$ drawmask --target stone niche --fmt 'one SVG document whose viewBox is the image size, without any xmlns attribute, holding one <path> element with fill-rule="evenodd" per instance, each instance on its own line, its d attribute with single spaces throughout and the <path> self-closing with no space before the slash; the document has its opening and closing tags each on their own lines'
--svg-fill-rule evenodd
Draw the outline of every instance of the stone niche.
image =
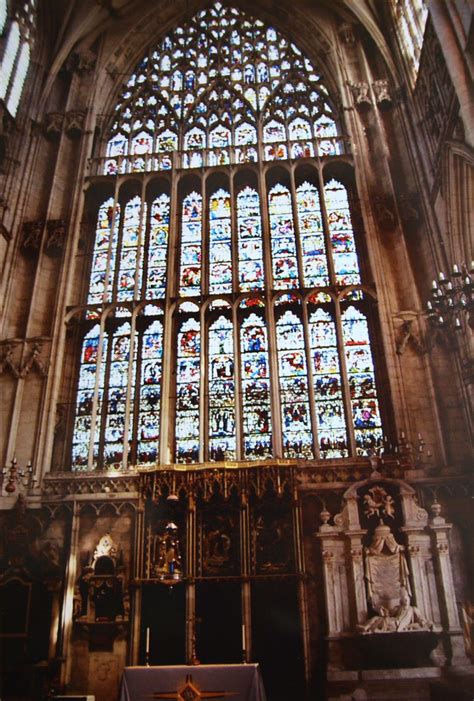
<svg viewBox="0 0 474 701">
<path fill-rule="evenodd" d="M 133 508 L 116 508 L 111 504 L 85 508 L 80 516 L 77 558 L 77 573 L 74 584 L 73 611 L 73 625 L 70 651 L 71 659 L 70 691 L 94 694 L 97 701 L 104 701 L 118 697 L 120 677 L 127 660 L 130 622 L 129 601 L 131 547 L 134 525 Z"/>
<path fill-rule="evenodd" d="M 415 677 L 427 684 L 441 675 L 441 667 L 463 665 L 466 661 L 455 598 L 449 549 L 449 532 L 451 527 L 440 514 L 440 505 L 435 502 L 431 507 L 431 516 L 417 504 L 415 491 L 405 482 L 393 479 L 383 479 L 377 472 L 370 479 L 354 484 L 344 493 L 342 511 L 333 516 L 325 508 L 321 513 L 321 524 L 316 535 L 322 552 L 327 628 L 328 687 L 334 691 L 352 691 L 357 687 L 370 688 L 370 684 Z"/>
</svg>

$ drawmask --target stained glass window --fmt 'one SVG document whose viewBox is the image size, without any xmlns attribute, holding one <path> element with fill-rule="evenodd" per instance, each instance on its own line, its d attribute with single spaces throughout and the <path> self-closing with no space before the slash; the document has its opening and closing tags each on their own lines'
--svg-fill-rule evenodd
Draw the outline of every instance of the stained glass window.
<svg viewBox="0 0 474 701">
<path fill-rule="evenodd" d="M 177 339 L 176 428 L 176 462 L 190 463 L 199 461 L 200 423 L 200 349 L 201 342 L 199 322 L 194 319 L 189 319 L 182 322 L 179 328 Z"/>
<path fill-rule="evenodd" d="M 281 316 L 276 325 L 278 357 L 283 444 L 283 455 L 288 458 L 313 458 L 311 421 L 308 394 L 307 373 L 303 327 L 301 320 L 294 312 L 288 310 Z"/>
<path fill-rule="evenodd" d="M 114 207 L 114 198 L 109 198 L 100 206 L 97 219 L 96 233 L 89 288 L 88 304 L 99 304 L 106 301 L 111 301 L 118 235 L 118 222 L 120 214 L 120 206 Z"/>
<path fill-rule="evenodd" d="M 128 391 L 133 398 L 134 382 L 129 386 L 129 366 L 131 345 L 130 330 L 130 323 L 125 323 L 119 327 L 112 337 L 110 344 L 111 355 L 108 370 L 106 415 L 104 437 L 104 465 L 110 465 L 123 462 L 124 440 L 128 441 L 128 435 L 126 431 L 127 405 L 127 399 Z M 133 379 L 136 372 L 131 372 Z M 128 411 L 132 408 L 129 404 Z"/>
<path fill-rule="evenodd" d="M 264 283 L 263 246 L 259 199 L 258 193 L 253 189 L 247 186 L 237 195 L 237 216 L 239 263 L 239 289 L 245 291 L 264 288 Z"/>
<path fill-rule="evenodd" d="M 281 184 L 277 184 L 269 190 L 269 209 L 271 236 L 273 280 L 275 289 L 280 289 L 299 286 L 297 257 L 291 196 L 289 190 Z"/>
<path fill-rule="evenodd" d="M 336 328 L 335 320 L 327 310 L 318 307 L 309 317 L 311 356 L 316 409 L 318 438 L 320 457 L 329 458 L 344 457 L 348 455 L 348 447 L 346 425 L 344 410 Z"/>
<path fill-rule="evenodd" d="M 255 313 L 251 313 L 242 320 L 240 329 L 241 349 L 241 364 L 243 416 L 242 421 L 244 440 L 243 457 L 247 459 L 263 459 L 272 454 L 271 438 L 272 434 L 271 419 L 270 372 L 268 349 L 268 333 L 264 319 Z"/>
<path fill-rule="evenodd" d="M 121 252 L 119 265 L 117 298 L 119 301 L 132 300 L 135 296 L 135 290 L 139 291 L 141 287 L 142 270 L 143 264 L 141 257 L 142 249 L 141 242 L 144 235 L 143 228 L 143 223 L 146 216 L 146 203 L 142 204 L 140 196 L 135 196 L 126 204 L 124 212 L 124 220 L 122 228 L 121 247 Z"/>
<path fill-rule="evenodd" d="M 333 179 L 326 185 L 324 190 L 334 265 L 336 282 L 344 285 L 361 283 L 357 256 L 346 188 L 340 183 Z"/>
<path fill-rule="evenodd" d="M 150 227 L 148 257 L 148 265 L 146 281 L 146 293 L 147 299 L 154 299 L 164 297 L 166 289 L 166 277 L 167 255 L 169 228 L 170 210 L 170 199 L 168 195 L 162 194 L 153 201 L 150 213 Z"/>
<path fill-rule="evenodd" d="M 296 46 L 274 29 L 269 29 L 259 20 L 249 16 L 243 20 L 241 11 L 217 2 L 171 32 L 140 61 L 129 80 L 122 88 L 111 129 L 103 173 L 117 172 L 119 160 L 125 163 L 124 172 L 170 169 L 179 142 L 183 149 L 178 154 L 182 167 L 188 168 L 250 162 L 258 160 L 257 125 L 260 120 L 264 131 L 264 158 L 268 160 L 314 156 L 318 149 L 318 119 L 324 119 L 327 131 L 333 126 L 330 136 L 337 137 L 334 111 L 330 103 L 321 74 Z M 334 154 L 338 139 L 326 139 Z"/>
<path fill-rule="evenodd" d="M 88 470 L 90 445 L 92 439 L 93 451 L 93 462 L 97 460 L 104 383 L 105 361 L 107 350 L 107 337 L 102 337 L 102 352 L 99 363 L 100 341 L 100 325 L 95 325 L 86 335 L 83 342 L 81 356 L 81 363 L 76 401 L 76 416 L 74 426 L 72 453 L 72 464 L 75 470 Z M 96 398 L 96 404 L 94 408 L 94 394 Z M 100 367 L 98 375 L 98 365 Z"/>
<path fill-rule="evenodd" d="M 162 361 L 163 351 L 163 324 L 158 320 L 152 323 L 142 335 L 139 412 L 137 436 L 138 445 L 137 450 L 137 461 L 141 464 L 154 463 L 158 461 L 159 455 L 159 438 L 160 434 L 161 402 Z"/>
<path fill-rule="evenodd" d="M 326 250 L 319 196 L 317 188 L 306 181 L 297 188 L 296 196 L 298 215 L 298 221 L 303 261 L 305 287 L 311 287 L 325 286 L 329 284 Z"/>
<path fill-rule="evenodd" d="M 36 0 L 27 0 L 18 4 L 10 24 L 7 19 L 7 6 L 5 2 L 0 3 L 0 34 L 7 27 L 8 36 L 0 68 L 0 99 L 4 100 L 8 111 L 12 116 L 16 115 L 28 69 L 29 68 L 31 48 L 33 44 L 36 18 Z"/>
<path fill-rule="evenodd" d="M 200 194 L 193 192 L 184 198 L 182 209 L 181 248 L 180 281 L 180 293 L 184 296 L 193 296 L 201 294 L 201 273 L 202 241 L 202 198 Z"/>
<path fill-rule="evenodd" d="M 365 455 L 379 445 L 382 438 L 381 421 L 378 401 L 376 396 L 374 368 L 367 321 L 365 315 L 353 306 L 349 306 L 342 314 L 342 323 L 346 362 L 349 379 L 353 422 L 358 455 Z"/>
<path fill-rule="evenodd" d="M 219 189 L 210 198 L 209 207 L 209 294 L 228 293 L 232 292 L 232 280 L 231 213 L 230 194 L 223 189 Z"/>
<path fill-rule="evenodd" d="M 352 176 L 336 166 L 344 144 L 321 72 L 288 39 L 238 10 L 216 2 L 150 48 L 123 88 L 100 166 L 113 197 L 100 197 L 90 238 L 93 245 L 87 308 L 77 310 L 88 330 L 84 335 L 78 372 L 78 392 L 72 424 L 73 469 L 113 467 L 173 460 L 180 463 L 231 460 L 342 458 L 368 454 L 381 444 L 382 431 L 364 294 L 350 210 Z M 179 185 L 171 188 L 167 173 L 157 177 L 141 174 L 176 169 Z M 340 180 L 332 179 L 320 188 L 326 172 L 344 173 Z M 137 181 L 145 181 L 142 195 L 134 195 Z M 266 159 L 265 174 L 251 164 Z"/>
<path fill-rule="evenodd" d="M 234 364 L 233 327 L 232 322 L 224 316 L 221 316 L 209 326 L 208 347 L 208 371 L 209 379 L 208 383 L 209 399 L 209 460 L 216 460 L 235 459 L 236 455 L 235 387 Z"/>
<path fill-rule="evenodd" d="M 414 84 L 418 70 L 425 27 L 428 14 L 427 3 L 423 0 L 391 0 L 390 5 L 394 19 L 397 32 L 408 70 L 410 81 Z"/>
<path fill-rule="evenodd" d="M 6 0 L 0 0 L 0 34 L 2 34 L 4 29 L 7 17 L 7 4 Z"/>
</svg>

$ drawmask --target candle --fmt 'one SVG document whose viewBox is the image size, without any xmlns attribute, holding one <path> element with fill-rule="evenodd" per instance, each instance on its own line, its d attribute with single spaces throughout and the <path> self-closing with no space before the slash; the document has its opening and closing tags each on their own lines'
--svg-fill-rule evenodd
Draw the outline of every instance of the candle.
<svg viewBox="0 0 474 701">
<path fill-rule="evenodd" d="M 245 632 L 246 634 L 245 628 L 245 624 L 242 624 L 242 648 L 244 652 L 246 649 L 246 637 Z"/>
<path fill-rule="evenodd" d="M 150 649 L 150 629 L 151 628 L 147 627 L 146 632 L 146 653 L 148 656 Z"/>
</svg>

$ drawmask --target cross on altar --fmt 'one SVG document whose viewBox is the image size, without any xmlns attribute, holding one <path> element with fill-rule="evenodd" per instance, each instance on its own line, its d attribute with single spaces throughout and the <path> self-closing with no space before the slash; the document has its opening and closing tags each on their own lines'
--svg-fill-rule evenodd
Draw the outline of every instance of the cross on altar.
<svg viewBox="0 0 474 701">
<path fill-rule="evenodd" d="M 178 701 L 200 701 L 205 699 L 218 698 L 223 698 L 231 696 L 237 696 L 239 692 L 213 691 L 208 691 L 200 690 L 193 680 L 192 675 L 187 675 L 186 678 L 185 684 L 175 692 L 155 692 L 151 695 L 153 699 L 175 699 Z"/>
</svg>

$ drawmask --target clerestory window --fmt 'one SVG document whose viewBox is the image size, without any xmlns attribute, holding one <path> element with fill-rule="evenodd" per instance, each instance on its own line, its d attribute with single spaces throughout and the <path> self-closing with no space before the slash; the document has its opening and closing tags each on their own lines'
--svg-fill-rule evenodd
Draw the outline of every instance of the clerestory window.
<svg viewBox="0 0 474 701">
<path fill-rule="evenodd" d="M 0 2 L 0 33 L 6 34 L 0 68 L 0 99 L 4 101 L 8 111 L 12 116 L 16 116 L 30 62 L 31 49 L 34 39 L 34 29 L 36 18 L 36 0 L 29 0 L 20 4 L 10 23 L 7 18 L 7 2 Z"/>
<path fill-rule="evenodd" d="M 321 72 L 283 34 L 236 9 L 216 3 L 151 47 L 123 88 L 98 167 L 95 187 L 95 233 L 91 238 L 91 263 L 72 440 L 72 466 L 76 470 L 176 462 L 260 460 L 272 457 L 315 459 L 368 455 L 382 444 L 382 425 L 372 347 L 372 291 L 364 282 L 360 237 L 350 207 L 356 195 L 350 153 Z"/>
</svg>

